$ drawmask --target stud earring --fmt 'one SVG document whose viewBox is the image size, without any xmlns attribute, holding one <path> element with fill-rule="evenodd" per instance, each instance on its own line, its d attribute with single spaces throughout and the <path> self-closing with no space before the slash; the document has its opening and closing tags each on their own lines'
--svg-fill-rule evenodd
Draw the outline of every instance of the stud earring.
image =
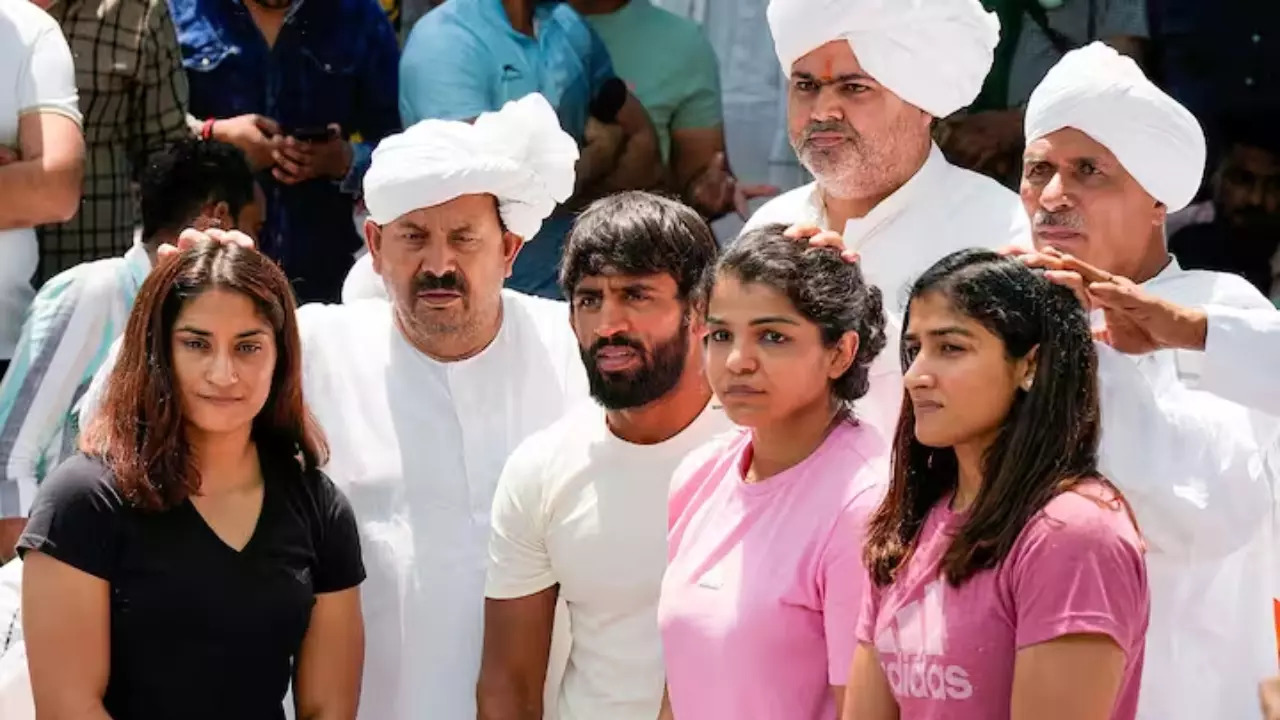
<svg viewBox="0 0 1280 720">
<path fill-rule="evenodd" d="M 1033 385 L 1033 378 L 1027 377 L 1021 384 L 1021 388 L 1025 391 L 1029 392 Z"/>
</svg>

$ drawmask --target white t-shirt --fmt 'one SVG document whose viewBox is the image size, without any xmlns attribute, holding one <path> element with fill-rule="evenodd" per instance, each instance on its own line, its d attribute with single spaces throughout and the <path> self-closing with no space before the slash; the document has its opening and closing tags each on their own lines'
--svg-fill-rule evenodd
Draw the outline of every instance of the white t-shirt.
<svg viewBox="0 0 1280 720">
<path fill-rule="evenodd" d="M 680 434 L 656 445 L 637 445 L 621 440 L 607 428 L 604 410 L 595 404 L 583 405 L 550 427 L 526 439 L 509 458 L 494 498 L 487 597 L 504 599 L 529 596 L 557 584 L 568 609 L 571 645 L 558 700 L 560 720 L 655 720 L 659 711 L 665 677 L 656 608 L 667 557 L 667 500 L 671 475 L 687 453 L 733 427 L 721 410 L 710 405 Z"/>
<path fill-rule="evenodd" d="M 0 0 L 0 146 L 19 151 L 19 118 L 28 113 L 60 113 L 80 123 L 73 61 L 69 48 L 57 22 L 29 0 Z M 31 279 L 37 267 L 38 249 L 35 231 L 29 228 L 0 230 L 0 361 L 12 358 L 20 333 L 23 316 L 34 295 Z"/>
<path fill-rule="evenodd" d="M 448 363 L 437 362 L 412 347 L 396 327 L 387 302 L 371 300 L 345 305 L 306 305 L 299 310 L 305 398 L 324 430 L 332 456 L 325 470 L 350 499 L 359 525 L 367 579 L 361 589 L 367 642 L 360 717 L 370 720 L 473 720 L 482 639 L 483 599 L 493 493 L 506 458 L 525 437 L 548 426 L 588 395 L 585 375 L 565 304 L 503 291 L 503 325 L 494 341 L 474 358 Z"/>
</svg>

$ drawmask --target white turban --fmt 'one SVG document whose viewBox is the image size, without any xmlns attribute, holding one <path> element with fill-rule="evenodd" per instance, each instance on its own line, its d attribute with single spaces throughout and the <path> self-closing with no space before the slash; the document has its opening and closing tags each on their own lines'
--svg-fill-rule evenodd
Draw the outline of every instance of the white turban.
<svg viewBox="0 0 1280 720">
<path fill-rule="evenodd" d="M 798 59 L 831 41 L 848 40 L 863 70 L 899 97 L 936 117 L 946 117 L 975 100 L 991 67 L 1000 29 L 996 14 L 987 12 L 978 0 L 770 0 L 767 12 L 777 54 L 786 74 Z"/>
<path fill-rule="evenodd" d="M 1025 118 L 1025 135 L 1028 143 L 1067 127 L 1081 131 L 1111 151 L 1131 176 L 1153 197 L 1174 213 L 1190 203 L 1199 189 L 1206 160 L 1206 144 L 1202 127 L 1191 113 L 1149 81 L 1135 62 L 1102 43 L 1097 42 L 1067 54 L 1052 68 L 1030 97 Z"/>
<path fill-rule="evenodd" d="M 530 241 L 559 202 L 565 201 L 573 192 L 578 151 L 577 142 L 560 128 L 558 117 L 545 98 L 532 93 L 519 100 L 507 103 L 499 112 L 481 114 L 473 123 L 428 119 L 379 142 L 364 180 L 364 199 L 372 221 L 384 225 L 413 210 L 438 205 L 467 194 L 491 194 L 497 198 L 500 216 L 509 231 Z"/>
</svg>

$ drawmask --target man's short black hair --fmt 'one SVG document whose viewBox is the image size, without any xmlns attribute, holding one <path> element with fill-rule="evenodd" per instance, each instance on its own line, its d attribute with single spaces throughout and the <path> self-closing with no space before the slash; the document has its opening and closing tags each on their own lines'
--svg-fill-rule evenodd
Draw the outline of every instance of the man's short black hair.
<svg viewBox="0 0 1280 720">
<path fill-rule="evenodd" d="M 143 223 L 143 238 L 148 240 L 161 231 L 176 232 L 188 226 L 204 205 L 225 201 L 233 217 L 238 217 L 243 208 L 254 200 L 254 178 L 245 156 L 239 149 L 221 142 L 185 137 L 170 144 L 150 156 L 141 174 L 141 211 Z"/>
<path fill-rule="evenodd" d="M 1277 132 L 1277 121 L 1280 121 L 1280 104 L 1273 109 L 1266 111 L 1259 110 L 1254 112 L 1226 111 L 1219 116 L 1219 129 L 1224 151 L 1239 146 L 1248 147 L 1262 150 L 1274 156 L 1280 157 L 1280 132 Z"/>
<path fill-rule="evenodd" d="M 572 299 L 575 288 L 583 277 L 593 275 L 636 275 L 669 274 L 677 283 L 679 299 L 700 301 L 701 279 L 713 267 L 718 255 L 718 246 L 706 221 L 693 209 L 677 201 L 648 192 L 631 191 L 620 193 L 595 201 L 577 219 L 566 241 L 560 273 L 560 283 L 566 297 Z"/>
</svg>

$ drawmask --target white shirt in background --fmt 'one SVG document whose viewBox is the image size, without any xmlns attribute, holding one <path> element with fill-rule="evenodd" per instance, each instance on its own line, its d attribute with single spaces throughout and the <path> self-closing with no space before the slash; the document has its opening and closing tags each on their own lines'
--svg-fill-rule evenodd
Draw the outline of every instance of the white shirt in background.
<svg viewBox="0 0 1280 720">
<path fill-rule="evenodd" d="M 361 588 L 367 647 L 359 717 L 371 720 L 473 720 L 482 640 L 483 601 L 493 493 L 506 458 L 524 438 L 552 424 L 587 393 L 586 380 L 565 304 L 503 291 L 503 323 L 495 340 L 477 356 L 448 364 L 433 360 L 411 346 L 395 325 L 390 304 L 376 299 L 347 305 L 307 305 L 299 311 L 306 399 L 324 430 L 332 454 L 326 472 L 350 499 L 359 525 L 367 579 Z"/>
<path fill-rule="evenodd" d="M 73 60 L 66 41 L 57 22 L 45 12 L 28 0 L 0 0 L 0 146 L 20 152 L 19 133 L 20 116 L 32 113 L 59 113 L 80 123 Z M 24 313 L 36 293 L 30 282 L 38 264 L 38 247 L 34 228 L 0 229 L 0 361 L 11 358 L 19 337 Z"/>
<path fill-rule="evenodd" d="M 655 445 L 637 445 L 621 440 L 607 428 L 604 410 L 593 403 L 581 406 L 549 428 L 524 440 L 507 462 L 494 500 L 487 597 L 503 599 L 526 597 L 556 585 L 568 609 L 571 640 L 568 661 L 558 698 L 559 720 L 655 720 L 660 707 L 665 678 L 657 619 L 657 604 L 667 557 L 667 500 L 671 475 L 687 453 L 733 427 L 720 409 L 709 405 L 691 424 L 674 437 Z"/>
</svg>

